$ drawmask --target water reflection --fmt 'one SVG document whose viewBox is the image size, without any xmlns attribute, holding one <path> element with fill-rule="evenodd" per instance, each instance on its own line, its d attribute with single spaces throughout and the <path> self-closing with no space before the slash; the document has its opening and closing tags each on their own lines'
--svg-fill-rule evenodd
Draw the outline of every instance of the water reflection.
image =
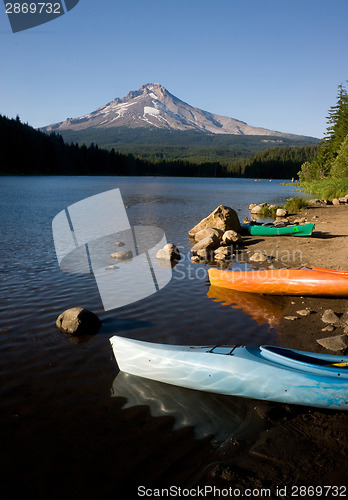
<svg viewBox="0 0 348 500">
<path fill-rule="evenodd" d="M 152 417 L 170 416 L 174 418 L 174 430 L 188 426 L 193 427 L 195 435 L 197 439 L 211 436 L 220 441 L 228 438 L 245 439 L 258 433 L 265 425 L 265 415 L 270 407 L 269 403 L 236 397 L 217 395 L 178 387 L 120 372 L 114 380 L 111 390 L 111 396 L 123 398 L 127 400 L 123 408 L 145 405 L 149 406 Z"/>
<path fill-rule="evenodd" d="M 280 296 L 268 296 L 237 291 L 221 287 L 210 286 L 207 296 L 217 302 L 221 302 L 224 306 L 230 306 L 235 309 L 240 309 L 247 314 L 261 326 L 263 324 L 269 324 L 272 329 L 277 326 L 283 314 L 284 306 L 285 306 L 284 297 Z"/>
</svg>

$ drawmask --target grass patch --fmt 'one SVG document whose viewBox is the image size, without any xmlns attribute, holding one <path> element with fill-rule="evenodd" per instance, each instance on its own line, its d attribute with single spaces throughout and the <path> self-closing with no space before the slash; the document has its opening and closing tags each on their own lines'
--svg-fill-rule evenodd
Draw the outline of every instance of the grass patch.
<svg viewBox="0 0 348 500">
<path fill-rule="evenodd" d="M 276 212 L 278 208 L 283 208 L 279 206 L 269 205 L 263 205 L 260 211 L 257 215 L 263 217 L 276 217 Z"/>
<path fill-rule="evenodd" d="M 307 208 L 309 206 L 308 202 L 305 198 L 299 197 L 295 197 L 288 199 L 284 206 L 284 207 L 289 213 L 298 212 L 302 210 Z"/>
<path fill-rule="evenodd" d="M 306 192 L 311 193 L 315 195 L 321 199 L 332 200 L 332 199 L 342 197 L 348 194 L 348 178 L 328 178 L 320 180 L 315 180 L 308 182 L 301 182 L 301 188 Z"/>
</svg>

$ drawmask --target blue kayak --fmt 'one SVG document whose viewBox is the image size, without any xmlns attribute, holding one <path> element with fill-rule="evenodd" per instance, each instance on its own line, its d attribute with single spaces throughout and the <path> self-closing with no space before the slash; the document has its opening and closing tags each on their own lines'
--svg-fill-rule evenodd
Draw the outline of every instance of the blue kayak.
<svg viewBox="0 0 348 500">
<path fill-rule="evenodd" d="M 348 410 L 348 356 L 339 356 L 327 354 L 320 354 L 271 346 L 250 347 L 244 346 L 182 346 L 158 344 L 128 339 L 114 335 L 110 340 L 116 360 L 121 371 L 131 374 L 174 385 L 197 390 L 290 404 L 303 405 L 332 409 Z"/>
</svg>

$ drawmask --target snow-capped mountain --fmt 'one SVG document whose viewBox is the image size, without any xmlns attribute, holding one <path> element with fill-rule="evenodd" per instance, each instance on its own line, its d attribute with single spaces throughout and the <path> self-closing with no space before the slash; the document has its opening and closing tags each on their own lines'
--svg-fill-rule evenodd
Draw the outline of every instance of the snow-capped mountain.
<svg viewBox="0 0 348 500">
<path fill-rule="evenodd" d="M 139 90 L 129 92 L 126 97 L 116 99 L 88 114 L 78 118 L 69 118 L 63 122 L 53 124 L 42 128 L 43 131 L 58 131 L 70 130 L 81 131 L 94 128 L 129 127 L 133 128 L 140 127 L 176 130 L 191 130 L 217 134 L 252 135 L 260 135 L 281 136 L 288 135 L 262 128 L 250 126 L 244 122 L 231 118 L 214 114 L 191 106 L 173 95 L 161 85 L 156 83 L 150 83 L 142 86 Z"/>
</svg>

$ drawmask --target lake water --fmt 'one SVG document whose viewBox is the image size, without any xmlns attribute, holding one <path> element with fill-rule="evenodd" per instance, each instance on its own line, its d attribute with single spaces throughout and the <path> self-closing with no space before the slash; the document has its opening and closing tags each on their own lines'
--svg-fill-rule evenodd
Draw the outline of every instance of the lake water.
<svg viewBox="0 0 348 500">
<path fill-rule="evenodd" d="M 194 429 L 190 439 L 193 449 L 206 435 L 225 436 L 242 431 L 251 411 L 246 401 L 236 404 L 234 398 L 220 398 L 155 384 L 119 374 L 109 342 L 113 334 L 157 342 L 182 344 L 245 344 L 278 343 L 272 320 L 263 322 L 263 309 L 275 317 L 281 306 L 276 300 L 251 304 L 246 297 L 219 297 L 210 291 L 205 266 L 192 264 L 189 258 L 188 230 L 222 203 L 236 210 L 241 220 L 248 215 L 247 207 L 250 202 L 282 203 L 297 192 L 291 187 L 281 186 L 279 180 L 212 179 L 85 177 L 5 177 L 0 179 L 0 218 L 1 238 L 0 257 L 1 299 L 0 303 L 1 413 L 2 458 L 0 470 L 6 474 L 7 500 L 32 491 L 39 498 L 61 498 L 62 492 L 84 492 L 86 498 L 111 498 L 110 493 L 116 493 L 118 485 L 135 476 L 166 482 L 160 473 L 154 475 L 154 468 L 161 468 L 160 454 L 165 443 L 175 447 L 172 434 L 179 427 Z M 78 201 L 114 188 L 120 189 L 131 226 L 157 226 L 165 232 L 167 240 L 180 248 L 183 258 L 173 270 L 173 277 L 167 286 L 145 299 L 117 309 L 105 311 L 93 275 L 68 274 L 59 267 L 53 243 L 52 220 L 61 211 Z M 104 323 L 98 334 L 81 342 L 76 342 L 59 332 L 55 326 L 56 317 L 67 308 L 81 305 L 95 312 Z M 154 447 L 158 433 L 163 436 L 162 442 Z M 145 452 L 149 439 L 152 444 L 151 453 Z M 174 466 L 180 469 L 180 452 Z"/>
</svg>

